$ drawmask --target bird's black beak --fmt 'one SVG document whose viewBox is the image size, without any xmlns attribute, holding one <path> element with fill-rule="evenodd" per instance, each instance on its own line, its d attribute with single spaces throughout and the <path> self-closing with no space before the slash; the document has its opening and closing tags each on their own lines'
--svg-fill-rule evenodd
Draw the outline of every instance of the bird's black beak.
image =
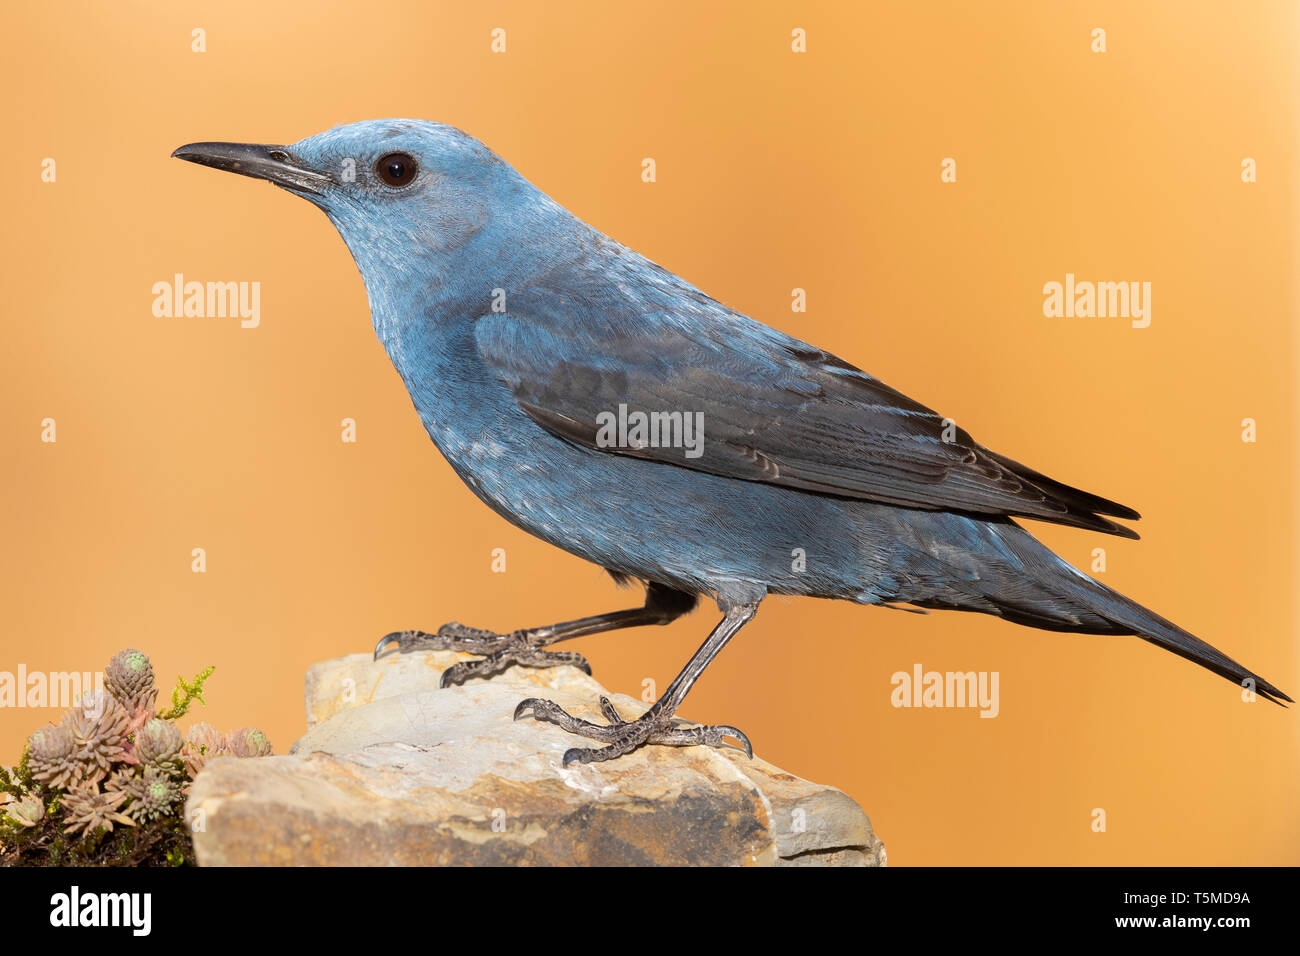
<svg viewBox="0 0 1300 956">
<path fill-rule="evenodd" d="M 268 181 L 295 192 L 322 195 L 326 186 L 331 183 L 330 177 L 309 167 L 296 157 L 284 146 L 214 142 L 202 142 L 185 145 L 172 152 L 173 157 L 214 168 Z"/>
</svg>

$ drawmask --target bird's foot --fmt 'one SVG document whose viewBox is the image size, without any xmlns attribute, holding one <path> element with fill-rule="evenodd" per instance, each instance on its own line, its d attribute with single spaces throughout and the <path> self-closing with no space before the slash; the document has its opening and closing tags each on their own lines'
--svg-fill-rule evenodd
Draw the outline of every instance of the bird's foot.
<svg viewBox="0 0 1300 956">
<path fill-rule="evenodd" d="M 401 654 L 419 650 L 452 650 L 480 655 L 478 660 L 456 662 L 441 675 L 440 686 L 445 687 L 461 684 L 474 677 L 487 678 L 515 665 L 543 668 L 570 664 L 590 674 L 592 669 L 585 657 L 575 652 L 555 652 L 542 649 L 552 636 L 552 628 L 520 630 L 505 634 L 469 627 L 454 622 L 442 625 L 436 633 L 413 630 L 393 632 L 380 639 L 374 651 L 375 660 L 390 646 L 397 645 Z"/>
<path fill-rule="evenodd" d="M 601 696 L 600 708 L 609 725 L 595 724 L 569 714 L 552 701 L 536 698 L 525 699 L 515 708 L 514 719 L 527 715 L 536 720 L 551 723 L 570 733 L 586 737 L 607 744 L 599 748 L 571 748 L 565 752 L 562 762 L 565 767 L 574 762 L 589 763 L 609 760 L 626 754 L 646 743 L 679 746 L 707 745 L 715 748 L 723 746 L 725 737 L 739 741 L 748 757 L 752 758 L 752 746 L 744 733 L 734 727 L 724 725 L 684 727 L 674 724 L 672 715 L 660 713 L 653 707 L 643 716 L 630 721 L 624 720 L 607 697 Z"/>
</svg>

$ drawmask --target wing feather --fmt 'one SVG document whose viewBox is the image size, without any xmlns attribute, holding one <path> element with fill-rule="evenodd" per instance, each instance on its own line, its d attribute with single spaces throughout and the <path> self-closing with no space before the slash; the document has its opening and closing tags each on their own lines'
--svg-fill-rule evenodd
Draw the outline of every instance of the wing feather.
<svg viewBox="0 0 1300 956">
<path fill-rule="evenodd" d="M 476 344 L 485 363 L 512 393 L 523 411 L 546 430 L 585 447 L 742 480 L 766 482 L 810 492 L 924 509 L 1034 518 L 1135 538 L 1137 533 L 1104 517 L 1138 518 L 1132 509 L 1071 487 L 984 448 L 941 416 L 837 357 L 764 326 L 701 295 L 690 300 L 691 316 L 619 312 L 601 321 L 551 313 L 544 295 L 532 294 L 527 312 L 482 316 L 475 322 Z M 682 447 L 604 447 L 599 439 L 602 413 L 617 414 L 620 404 L 630 411 L 702 414 L 704 445 L 698 457 L 688 457 Z"/>
</svg>

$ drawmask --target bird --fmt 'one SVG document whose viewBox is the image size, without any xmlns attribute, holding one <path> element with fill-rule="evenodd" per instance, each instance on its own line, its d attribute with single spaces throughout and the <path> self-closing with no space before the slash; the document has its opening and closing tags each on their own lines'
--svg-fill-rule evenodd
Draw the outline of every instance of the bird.
<svg viewBox="0 0 1300 956">
<path fill-rule="evenodd" d="M 692 686 L 769 595 L 819 597 L 892 608 L 979 612 L 1048 631 L 1135 636 L 1182 656 L 1276 704 L 1291 697 L 1196 636 L 1071 566 L 1025 530 L 1021 521 L 1037 520 L 1131 539 L 1138 511 L 1061 482 L 983 446 L 954 423 L 845 360 L 728 307 L 675 274 L 602 233 L 559 204 L 476 138 L 452 126 L 423 120 L 387 119 L 344 124 L 289 145 L 196 141 L 173 151 L 178 159 L 270 182 L 317 205 L 337 229 L 363 278 L 374 327 L 430 438 L 471 492 L 503 518 L 546 542 L 605 568 L 618 583 L 645 586 L 642 606 L 504 634 L 458 624 L 386 634 L 374 651 L 438 648 L 470 652 L 441 676 L 444 688 L 515 667 L 591 666 L 581 654 L 547 649 L 561 640 L 630 627 L 670 624 L 710 598 L 722 617 L 676 678 L 644 713 L 629 720 L 601 696 L 602 724 L 573 716 L 546 698 L 521 700 L 513 718 L 531 717 L 597 744 L 566 749 L 562 765 L 612 760 L 648 744 L 754 749 L 746 734 L 731 725 L 690 725 L 674 716 Z"/>
</svg>

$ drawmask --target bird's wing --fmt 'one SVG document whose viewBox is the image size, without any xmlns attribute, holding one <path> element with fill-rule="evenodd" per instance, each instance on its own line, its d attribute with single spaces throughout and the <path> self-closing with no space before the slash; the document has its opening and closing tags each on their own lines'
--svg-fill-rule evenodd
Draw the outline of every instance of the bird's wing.
<svg viewBox="0 0 1300 956">
<path fill-rule="evenodd" d="M 763 482 L 811 492 L 925 509 L 1029 517 L 1137 538 L 1137 534 L 1100 515 L 1137 519 L 1133 510 L 1058 482 L 984 448 L 950 421 L 838 358 L 745 317 L 693 290 L 681 312 L 670 307 L 651 317 L 614 308 L 596 316 L 586 307 L 562 315 L 559 297 L 528 295 L 524 313 L 490 314 L 476 320 L 476 344 L 483 361 L 511 391 L 522 410 L 546 430 L 584 447 L 743 480 Z M 702 424 L 702 448 L 664 447 L 654 429 L 619 445 L 616 424 L 620 407 L 631 413 L 678 413 Z"/>
</svg>

